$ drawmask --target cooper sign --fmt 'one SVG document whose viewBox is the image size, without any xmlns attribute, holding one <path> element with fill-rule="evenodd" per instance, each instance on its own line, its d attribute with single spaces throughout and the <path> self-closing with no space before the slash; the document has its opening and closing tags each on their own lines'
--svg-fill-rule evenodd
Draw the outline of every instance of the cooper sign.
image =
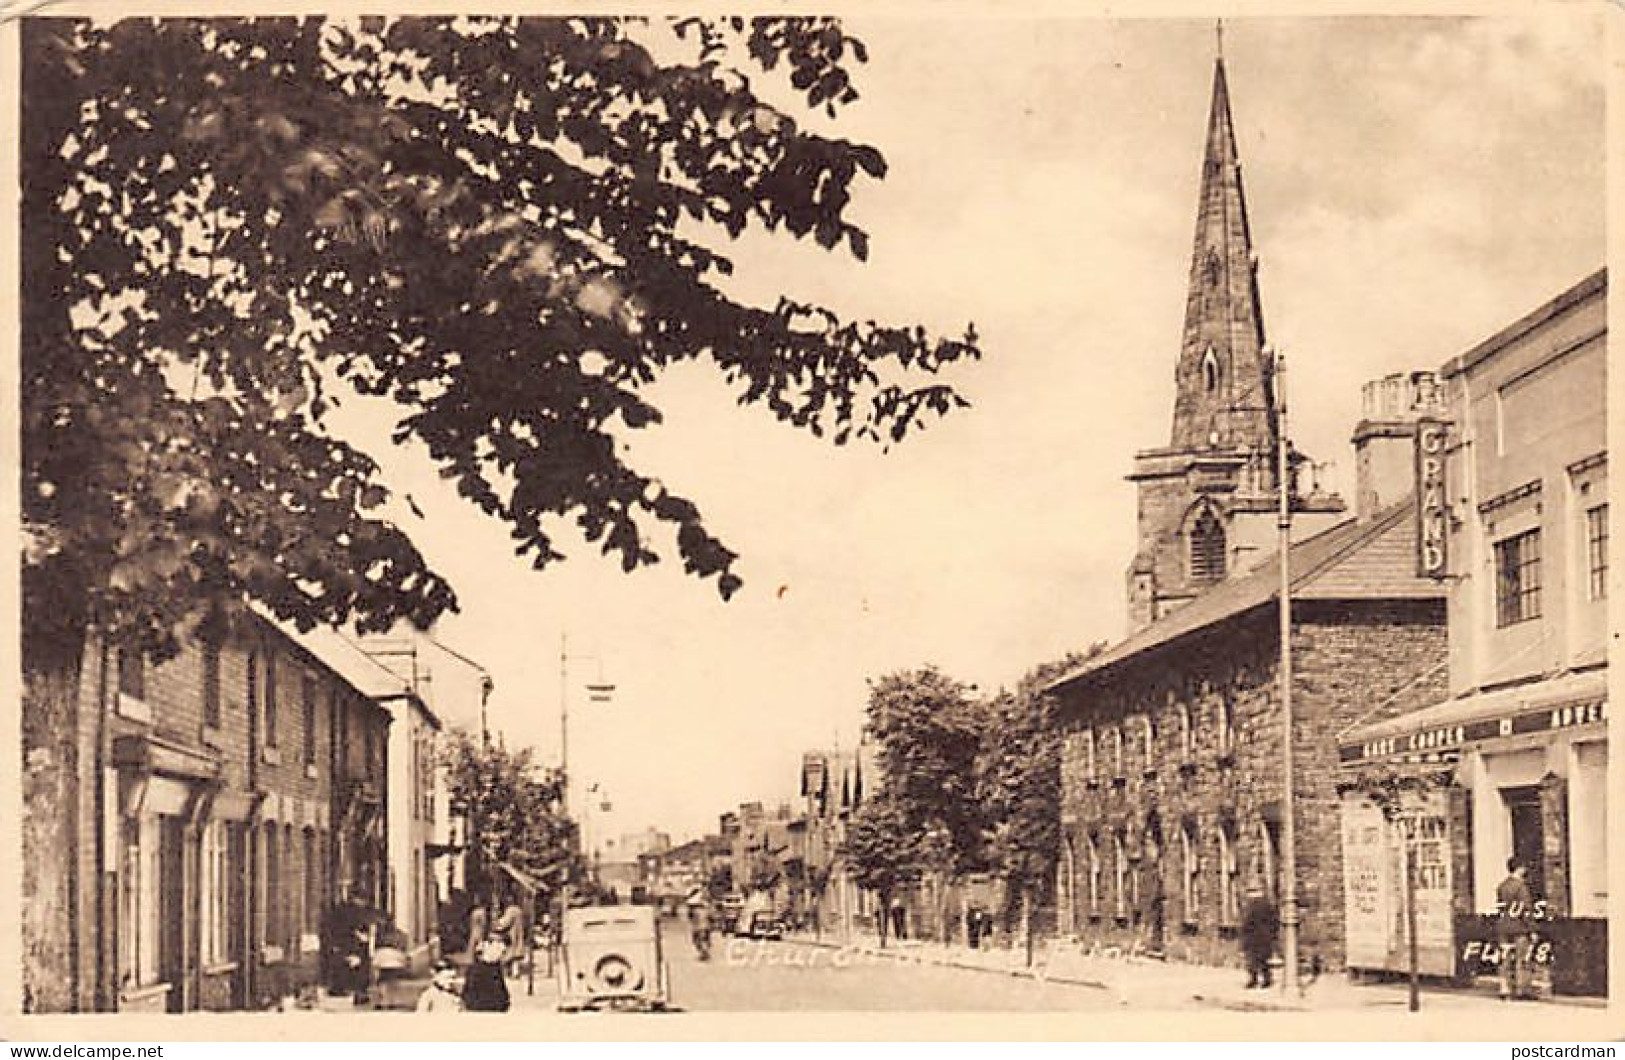
<svg viewBox="0 0 1625 1060">
<path fill-rule="evenodd" d="M 1418 573 L 1423 577 L 1444 578 L 1448 572 L 1447 535 L 1448 504 L 1445 483 L 1445 454 L 1448 438 L 1448 423 L 1431 419 L 1419 420 L 1416 438 L 1416 467 L 1418 514 Z"/>
</svg>

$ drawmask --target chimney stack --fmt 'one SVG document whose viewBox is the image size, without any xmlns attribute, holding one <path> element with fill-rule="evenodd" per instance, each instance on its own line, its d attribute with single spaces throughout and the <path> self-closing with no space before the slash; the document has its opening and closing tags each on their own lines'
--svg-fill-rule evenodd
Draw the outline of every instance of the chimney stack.
<svg viewBox="0 0 1625 1060">
<path fill-rule="evenodd" d="M 1425 370 L 1394 374 L 1368 383 L 1362 388 L 1362 418 L 1355 428 L 1352 440 L 1356 454 L 1356 518 L 1364 520 L 1415 491 L 1415 441 L 1418 421 L 1425 418 L 1442 418 L 1445 414 L 1442 388 L 1437 373 Z"/>
</svg>

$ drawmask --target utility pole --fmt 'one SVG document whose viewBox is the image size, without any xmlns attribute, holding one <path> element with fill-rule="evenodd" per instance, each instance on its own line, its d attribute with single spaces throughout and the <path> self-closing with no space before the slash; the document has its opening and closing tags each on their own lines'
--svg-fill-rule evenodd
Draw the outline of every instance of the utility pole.
<svg viewBox="0 0 1625 1060">
<path fill-rule="evenodd" d="M 1277 414 L 1277 468 L 1279 560 L 1279 687 L 1283 735 L 1282 878 L 1281 911 L 1284 991 L 1290 996 L 1299 990 L 1298 928 L 1299 924 L 1296 883 L 1294 746 L 1290 545 L 1291 512 L 1289 450 L 1285 388 L 1285 357 L 1277 350 L 1275 358 L 1274 391 Z"/>
</svg>

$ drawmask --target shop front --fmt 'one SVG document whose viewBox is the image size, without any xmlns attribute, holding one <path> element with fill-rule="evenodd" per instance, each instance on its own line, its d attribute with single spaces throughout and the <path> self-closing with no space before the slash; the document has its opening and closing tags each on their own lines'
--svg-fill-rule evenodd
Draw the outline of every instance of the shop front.
<svg viewBox="0 0 1625 1060">
<path fill-rule="evenodd" d="M 1341 745 L 1345 902 L 1350 967 L 1395 972 L 1409 968 L 1407 903 L 1415 902 L 1421 974 L 1465 980 L 1494 975 L 1502 953 L 1497 932 L 1497 887 L 1506 876 L 1510 858 L 1521 862 L 1536 902 L 1534 917 L 1536 985 L 1559 995 L 1607 995 L 1606 673 L 1600 670 L 1461 698 L 1356 731 Z"/>
</svg>

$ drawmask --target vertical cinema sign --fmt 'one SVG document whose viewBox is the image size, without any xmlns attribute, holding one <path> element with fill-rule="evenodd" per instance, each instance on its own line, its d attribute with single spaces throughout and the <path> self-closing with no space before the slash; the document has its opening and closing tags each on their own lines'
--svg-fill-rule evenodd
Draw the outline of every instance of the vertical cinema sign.
<svg viewBox="0 0 1625 1060">
<path fill-rule="evenodd" d="M 1445 483 L 1445 457 L 1449 426 L 1448 422 L 1432 419 L 1418 420 L 1415 447 L 1416 485 L 1418 524 L 1417 542 L 1418 554 L 1418 573 L 1423 577 L 1444 578 L 1448 571 L 1447 532 L 1448 507 Z"/>
</svg>

